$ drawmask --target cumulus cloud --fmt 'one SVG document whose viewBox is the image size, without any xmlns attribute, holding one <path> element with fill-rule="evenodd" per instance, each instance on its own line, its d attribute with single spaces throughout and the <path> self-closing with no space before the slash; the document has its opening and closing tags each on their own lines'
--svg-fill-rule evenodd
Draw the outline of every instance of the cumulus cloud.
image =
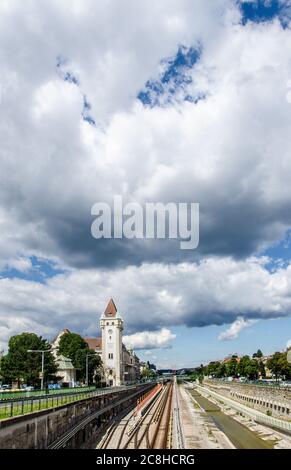
<svg viewBox="0 0 291 470">
<path fill-rule="evenodd" d="M 208 2 L 202 0 L 120 1 L 95 2 L 91 0 L 58 1 L 31 1 L 28 8 L 19 0 L 0 2 L 0 91 L 0 171 L 0 269 L 14 263 L 14 269 L 29 270 L 29 256 L 53 259 L 69 269 L 42 284 L 18 279 L 0 279 L 0 340 L 4 345 L 10 334 L 26 329 L 53 336 L 56 330 L 65 326 L 85 334 L 96 334 L 98 318 L 107 299 L 113 296 L 125 317 L 129 335 L 144 331 L 159 331 L 172 325 L 200 326 L 230 324 L 240 317 L 246 322 L 258 318 L 272 318 L 289 315 L 291 304 L 290 267 L 279 268 L 272 275 L 264 266 L 265 260 L 253 256 L 280 237 L 291 224 L 290 159 L 291 108 L 288 102 L 286 84 L 291 77 L 290 28 L 283 28 L 277 19 L 264 24 L 250 23 L 242 25 L 238 2 L 227 0 Z M 113 194 L 122 194 L 126 202 L 200 202 L 200 247 L 191 253 L 180 250 L 176 240 L 94 240 L 91 236 L 91 206 L 98 201 L 112 201 Z M 200 50 L 199 60 L 187 71 L 189 96 L 206 96 L 197 103 L 179 100 L 171 106 L 147 108 L 136 98 L 147 82 L 160 76 L 161 61 L 168 57 L 173 58 L 181 45 Z M 83 120 L 85 102 L 96 125 Z"/>
<path fill-rule="evenodd" d="M 57 256 L 73 267 L 86 267 L 139 265 L 145 261 L 176 262 L 195 260 L 214 254 L 246 257 L 282 235 L 291 222 L 289 181 L 290 165 L 290 107 L 286 99 L 286 83 L 291 76 L 290 45 L 291 31 L 275 20 L 269 23 L 241 25 L 236 1 L 224 0 L 213 2 L 196 1 L 126 2 L 121 6 L 115 1 L 97 3 L 89 0 L 68 2 L 32 2 L 27 10 L 20 1 L 2 4 L 0 18 L 1 66 L 1 165 L 0 182 L 2 247 L 0 253 L 3 258 L 20 248 L 20 252 L 37 251 L 45 256 Z M 97 201 L 112 200 L 112 194 L 121 194 L 129 201 L 199 202 L 201 209 L 201 242 L 198 250 L 185 254 L 175 241 L 97 241 L 91 238 L 91 206 Z M 189 74 L 192 80 L 189 87 L 189 95 L 205 94 L 206 98 L 196 105 L 186 101 L 171 107 L 147 109 L 136 98 L 147 80 L 158 75 L 161 59 L 175 55 L 180 43 L 193 47 L 201 44 L 201 56 Z M 81 119 L 85 96 L 89 103 L 96 127 Z M 66 73 L 61 75 L 57 69 L 60 56 Z M 67 73 L 77 77 L 77 83 L 65 79 Z"/>
<path fill-rule="evenodd" d="M 223 332 L 219 335 L 218 339 L 223 341 L 228 340 L 232 340 L 237 338 L 241 331 L 249 327 L 254 324 L 257 320 L 246 320 L 246 319 L 242 317 L 238 317 L 230 326 L 227 330 Z"/>
<path fill-rule="evenodd" d="M 169 329 L 165 328 L 160 329 L 162 330 L 156 332 L 150 331 L 144 331 L 135 333 L 132 335 L 122 337 L 125 345 L 131 349 L 137 349 L 135 350 L 146 349 L 154 349 L 167 348 L 172 340 L 176 338 L 176 335 L 172 333 Z"/>
<path fill-rule="evenodd" d="M 291 264 L 271 274 L 265 267 L 266 259 L 251 258 L 243 261 L 236 261 L 230 258 L 208 258 L 198 263 L 186 263 L 167 265 L 156 263 L 110 270 L 71 270 L 48 279 L 45 284 L 19 279 L 0 278 L 0 319 L 2 327 L 0 340 L 3 345 L 12 333 L 21 332 L 24 327 L 53 338 L 57 331 L 65 327 L 88 336 L 99 335 L 99 317 L 104 310 L 108 299 L 113 296 L 120 313 L 125 319 L 125 334 L 129 336 L 144 331 L 160 332 L 161 329 L 181 325 L 190 327 L 231 324 L 239 317 L 244 317 L 230 330 L 235 332 L 251 320 L 286 317 L 290 314 L 291 302 Z"/>
<path fill-rule="evenodd" d="M 8 261 L 7 266 L 8 269 L 14 269 L 20 272 L 24 272 L 23 273 L 30 271 L 32 267 L 32 264 L 30 259 L 22 256 L 15 258 Z"/>
</svg>

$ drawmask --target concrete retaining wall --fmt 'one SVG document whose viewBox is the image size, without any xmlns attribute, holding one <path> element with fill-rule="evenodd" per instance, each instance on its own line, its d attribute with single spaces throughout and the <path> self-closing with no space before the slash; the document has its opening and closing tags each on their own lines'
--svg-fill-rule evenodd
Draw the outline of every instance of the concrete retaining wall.
<svg viewBox="0 0 291 470">
<path fill-rule="evenodd" d="M 238 383 L 234 382 L 230 383 L 221 383 L 208 380 L 204 382 L 208 387 L 227 397 L 231 398 L 252 408 L 266 413 L 268 411 L 271 416 L 279 417 L 287 420 L 291 419 L 291 394 L 289 390 L 279 389 L 272 387 L 265 387 Z"/>
<path fill-rule="evenodd" d="M 93 434 L 97 435 L 99 430 L 101 431 L 105 424 L 129 404 L 132 396 L 138 392 L 141 396 L 147 387 L 141 387 L 127 391 L 114 392 L 103 395 L 85 399 L 69 404 L 17 417 L 7 419 L 0 421 L 0 449 L 17 448 L 28 448 L 43 449 L 48 447 L 52 443 L 62 436 L 74 426 L 92 414 L 110 405 L 110 410 L 100 414 L 96 420 L 88 425 L 88 429 L 82 430 L 74 441 L 72 447 L 86 447 L 86 440 L 92 440 Z M 125 403 L 120 404 L 121 400 Z"/>
</svg>

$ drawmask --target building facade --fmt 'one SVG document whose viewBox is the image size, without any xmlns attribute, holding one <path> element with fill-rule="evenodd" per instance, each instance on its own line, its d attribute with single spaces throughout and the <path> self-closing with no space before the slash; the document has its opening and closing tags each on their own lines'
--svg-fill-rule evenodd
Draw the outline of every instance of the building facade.
<svg viewBox="0 0 291 470">
<path fill-rule="evenodd" d="M 134 351 L 126 348 L 122 341 L 124 322 L 118 311 L 113 299 L 110 299 L 107 306 L 100 319 L 101 338 L 85 338 L 89 348 L 95 350 L 101 357 L 103 365 L 103 380 L 106 386 L 118 386 L 126 384 L 132 384 L 140 379 L 140 362 Z"/>
<path fill-rule="evenodd" d="M 71 332 L 66 328 L 65 328 L 55 337 L 51 344 L 52 350 L 51 348 L 53 354 L 55 358 L 58 369 L 57 372 L 58 382 L 64 386 L 70 387 L 74 387 L 76 383 L 76 370 L 73 365 L 70 359 L 58 354 L 58 350 L 61 337 L 66 334 Z"/>
<path fill-rule="evenodd" d="M 117 312 L 117 309 L 112 298 L 110 300 L 105 310 L 100 319 L 100 326 L 102 334 L 102 359 L 105 381 L 108 386 L 121 386 L 124 382 L 124 363 L 125 355 L 123 349 L 122 339 L 123 325 L 123 320 Z"/>
<path fill-rule="evenodd" d="M 118 312 L 113 299 L 110 299 L 105 310 L 101 315 L 99 324 L 101 331 L 101 337 L 89 338 L 84 338 L 87 344 L 89 349 L 94 351 L 102 358 L 103 372 L 102 382 L 107 386 L 118 386 L 126 384 L 132 384 L 136 382 L 140 379 L 140 362 L 134 351 L 126 348 L 122 341 L 122 336 L 124 327 L 124 323 L 122 318 Z M 76 381 L 76 370 L 69 359 L 58 355 L 58 350 L 60 339 L 63 335 L 71 332 L 67 329 L 63 329 L 52 342 L 52 351 L 55 355 L 57 364 L 59 364 L 57 375 L 61 378 L 59 382 L 73 386 Z"/>
</svg>

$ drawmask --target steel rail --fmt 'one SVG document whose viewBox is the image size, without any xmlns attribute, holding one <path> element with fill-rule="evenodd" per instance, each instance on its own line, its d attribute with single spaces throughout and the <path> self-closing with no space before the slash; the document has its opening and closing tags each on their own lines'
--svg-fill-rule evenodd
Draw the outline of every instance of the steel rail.
<svg viewBox="0 0 291 470">
<path fill-rule="evenodd" d="M 49 449 L 59 449 L 65 447 L 68 442 L 81 430 L 92 421 L 94 420 L 108 411 L 109 411 L 114 407 L 118 406 L 132 398 L 139 395 L 140 391 L 138 391 L 133 394 L 129 396 L 125 397 L 125 398 L 107 406 L 88 416 L 70 429 L 69 431 L 65 433 L 59 438 L 46 447 Z M 146 388 L 150 388 L 150 386 Z"/>
</svg>

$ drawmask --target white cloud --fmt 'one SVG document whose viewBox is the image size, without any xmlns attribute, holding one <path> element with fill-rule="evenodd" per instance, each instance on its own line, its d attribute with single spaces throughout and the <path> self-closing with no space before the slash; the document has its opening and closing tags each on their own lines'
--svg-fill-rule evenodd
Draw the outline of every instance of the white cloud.
<svg viewBox="0 0 291 470">
<path fill-rule="evenodd" d="M 286 99 L 286 84 L 291 75 L 290 47 L 291 31 L 277 23 L 238 25 L 237 11 L 230 0 L 212 2 L 181 0 L 154 2 L 126 2 L 121 6 L 115 1 L 97 3 L 89 0 L 74 3 L 44 1 L 41 6 L 35 0 L 27 10 L 19 0 L 2 9 L 0 24 L 2 91 L 0 131 L 1 149 L 0 195 L 2 209 L 0 258 L 19 252 L 39 251 L 48 257 L 57 256 L 74 266 L 96 266 L 117 259 L 126 264 L 157 260 L 177 261 L 184 254 L 164 243 L 161 249 L 152 242 L 141 247 L 132 243 L 128 249 L 121 244 L 111 258 L 108 250 L 90 238 L 90 210 L 93 203 L 119 193 L 132 200 L 180 201 L 187 200 L 201 202 L 201 250 L 192 256 L 202 257 L 213 253 L 246 256 L 279 237 L 291 223 L 289 175 L 291 171 L 290 154 L 291 108 Z M 136 101 L 136 95 L 150 77 L 157 77 L 160 59 L 176 53 L 179 44 L 196 45 L 198 39 L 202 44 L 202 57 L 192 73 L 193 82 L 191 92 L 206 91 L 208 98 L 197 105 L 186 103 L 167 109 L 146 109 Z M 79 77 L 80 87 L 61 80 L 56 69 L 57 58 L 60 54 L 68 59 L 64 67 Z M 97 129 L 81 120 L 83 94 L 90 101 Z"/>
<path fill-rule="evenodd" d="M 262 259 L 251 258 L 244 261 L 236 261 L 230 258 L 209 258 L 199 263 L 184 263 L 176 265 L 144 264 L 140 267 L 130 266 L 124 268 L 109 270 L 73 270 L 47 280 L 46 284 L 18 279 L 0 279 L 0 320 L 2 327 L 0 334 L 0 341 L 4 346 L 10 335 L 22 332 L 24 328 L 52 338 L 57 331 L 65 327 L 85 335 L 100 335 L 99 326 L 99 318 L 109 298 L 113 297 L 119 310 L 125 321 L 125 334 L 129 336 L 137 332 L 155 332 L 155 339 L 163 338 L 160 334 L 161 329 L 179 325 L 198 326 L 219 325 L 232 323 L 239 317 L 245 318 L 239 325 L 251 320 L 284 317 L 290 316 L 291 302 L 291 264 L 286 269 L 280 268 L 272 274 L 264 266 Z"/>
<path fill-rule="evenodd" d="M 256 321 L 257 320 L 247 320 L 242 317 L 238 317 L 230 326 L 227 330 L 223 332 L 219 335 L 218 339 L 223 341 L 228 340 L 232 340 L 237 338 L 241 331 L 253 325 Z"/>
<path fill-rule="evenodd" d="M 30 259 L 22 256 L 16 258 L 8 260 L 7 267 L 9 269 L 14 269 L 20 272 L 26 273 L 32 269 L 32 264 Z"/>
<path fill-rule="evenodd" d="M 29 2 L 29 7 L 19 0 L 0 1 L 0 42 L 1 46 L 0 159 L 0 268 L 21 256 L 18 268 L 29 269 L 27 257 L 32 254 L 55 259 L 72 267 L 71 271 L 41 284 L 15 279 L 0 279 L 0 340 L 4 345 L 10 335 L 25 328 L 53 336 L 58 328 L 66 326 L 81 332 L 97 333 L 96 318 L 105 306 L 106 299 L 113 296 L 125 317 L 128 333 L 156 330 L 182 324 L 200 326 L 233 322 L 241 315 L 246 322 L 256 318 L 270 318 L 289 315 L 291 304 L 291 268 L 279 269 L 271 275 L 258 259 L 249 257 L 283 234 L 291 224 L 290 159 L 291 108 L 286 98 L 286 83 L 291 77 L 290 28 L 282 29 L 278 21 L 262 24 L 239 25 L 238 10 L 231 0 L 208 2 L 202 0 L 118 1 L 97 2 L 90 0 Z M 96 201 L 109 199 L 117 192 L 132 201 L 199 201 L 201 209 L 201 243 L 199 249 L 181 260 L 182 253 L 170 244 L 140 243 L 103 245 L 90 238 L 90 208 Z M 196 47 L 198 40 L 202 45 L 202 56 L 192 73 L 193 82 L 188 92 L 204 91 L 208 98 L 196 105 L 185 103 L 165 109 L 146 109 L 135 98 L 149 78 L 158 76 L 160 60 L 174 55 L 179 44 Z M 63 69 L 78 76 L 79 86 L 63 81 L 55 66 L 59 56 L 67 59 Z M 91 112 L 98 125 L 95 129 L 81 119 L 84 94 L 92 106 Z"/>
<path fill-rule="evenodd" d="M 125 345 L 131 349 L 154 349 L 165 348 L 169 346 L 171 340 L 175 339 L 176 335 L 172 333 L 169 329 L 165 328 L 160 329 L 162 330 L 156 332 L 148 331 L 138 332 L 128 336 L 124 336 L 123 339 Z"/>
</svg>

